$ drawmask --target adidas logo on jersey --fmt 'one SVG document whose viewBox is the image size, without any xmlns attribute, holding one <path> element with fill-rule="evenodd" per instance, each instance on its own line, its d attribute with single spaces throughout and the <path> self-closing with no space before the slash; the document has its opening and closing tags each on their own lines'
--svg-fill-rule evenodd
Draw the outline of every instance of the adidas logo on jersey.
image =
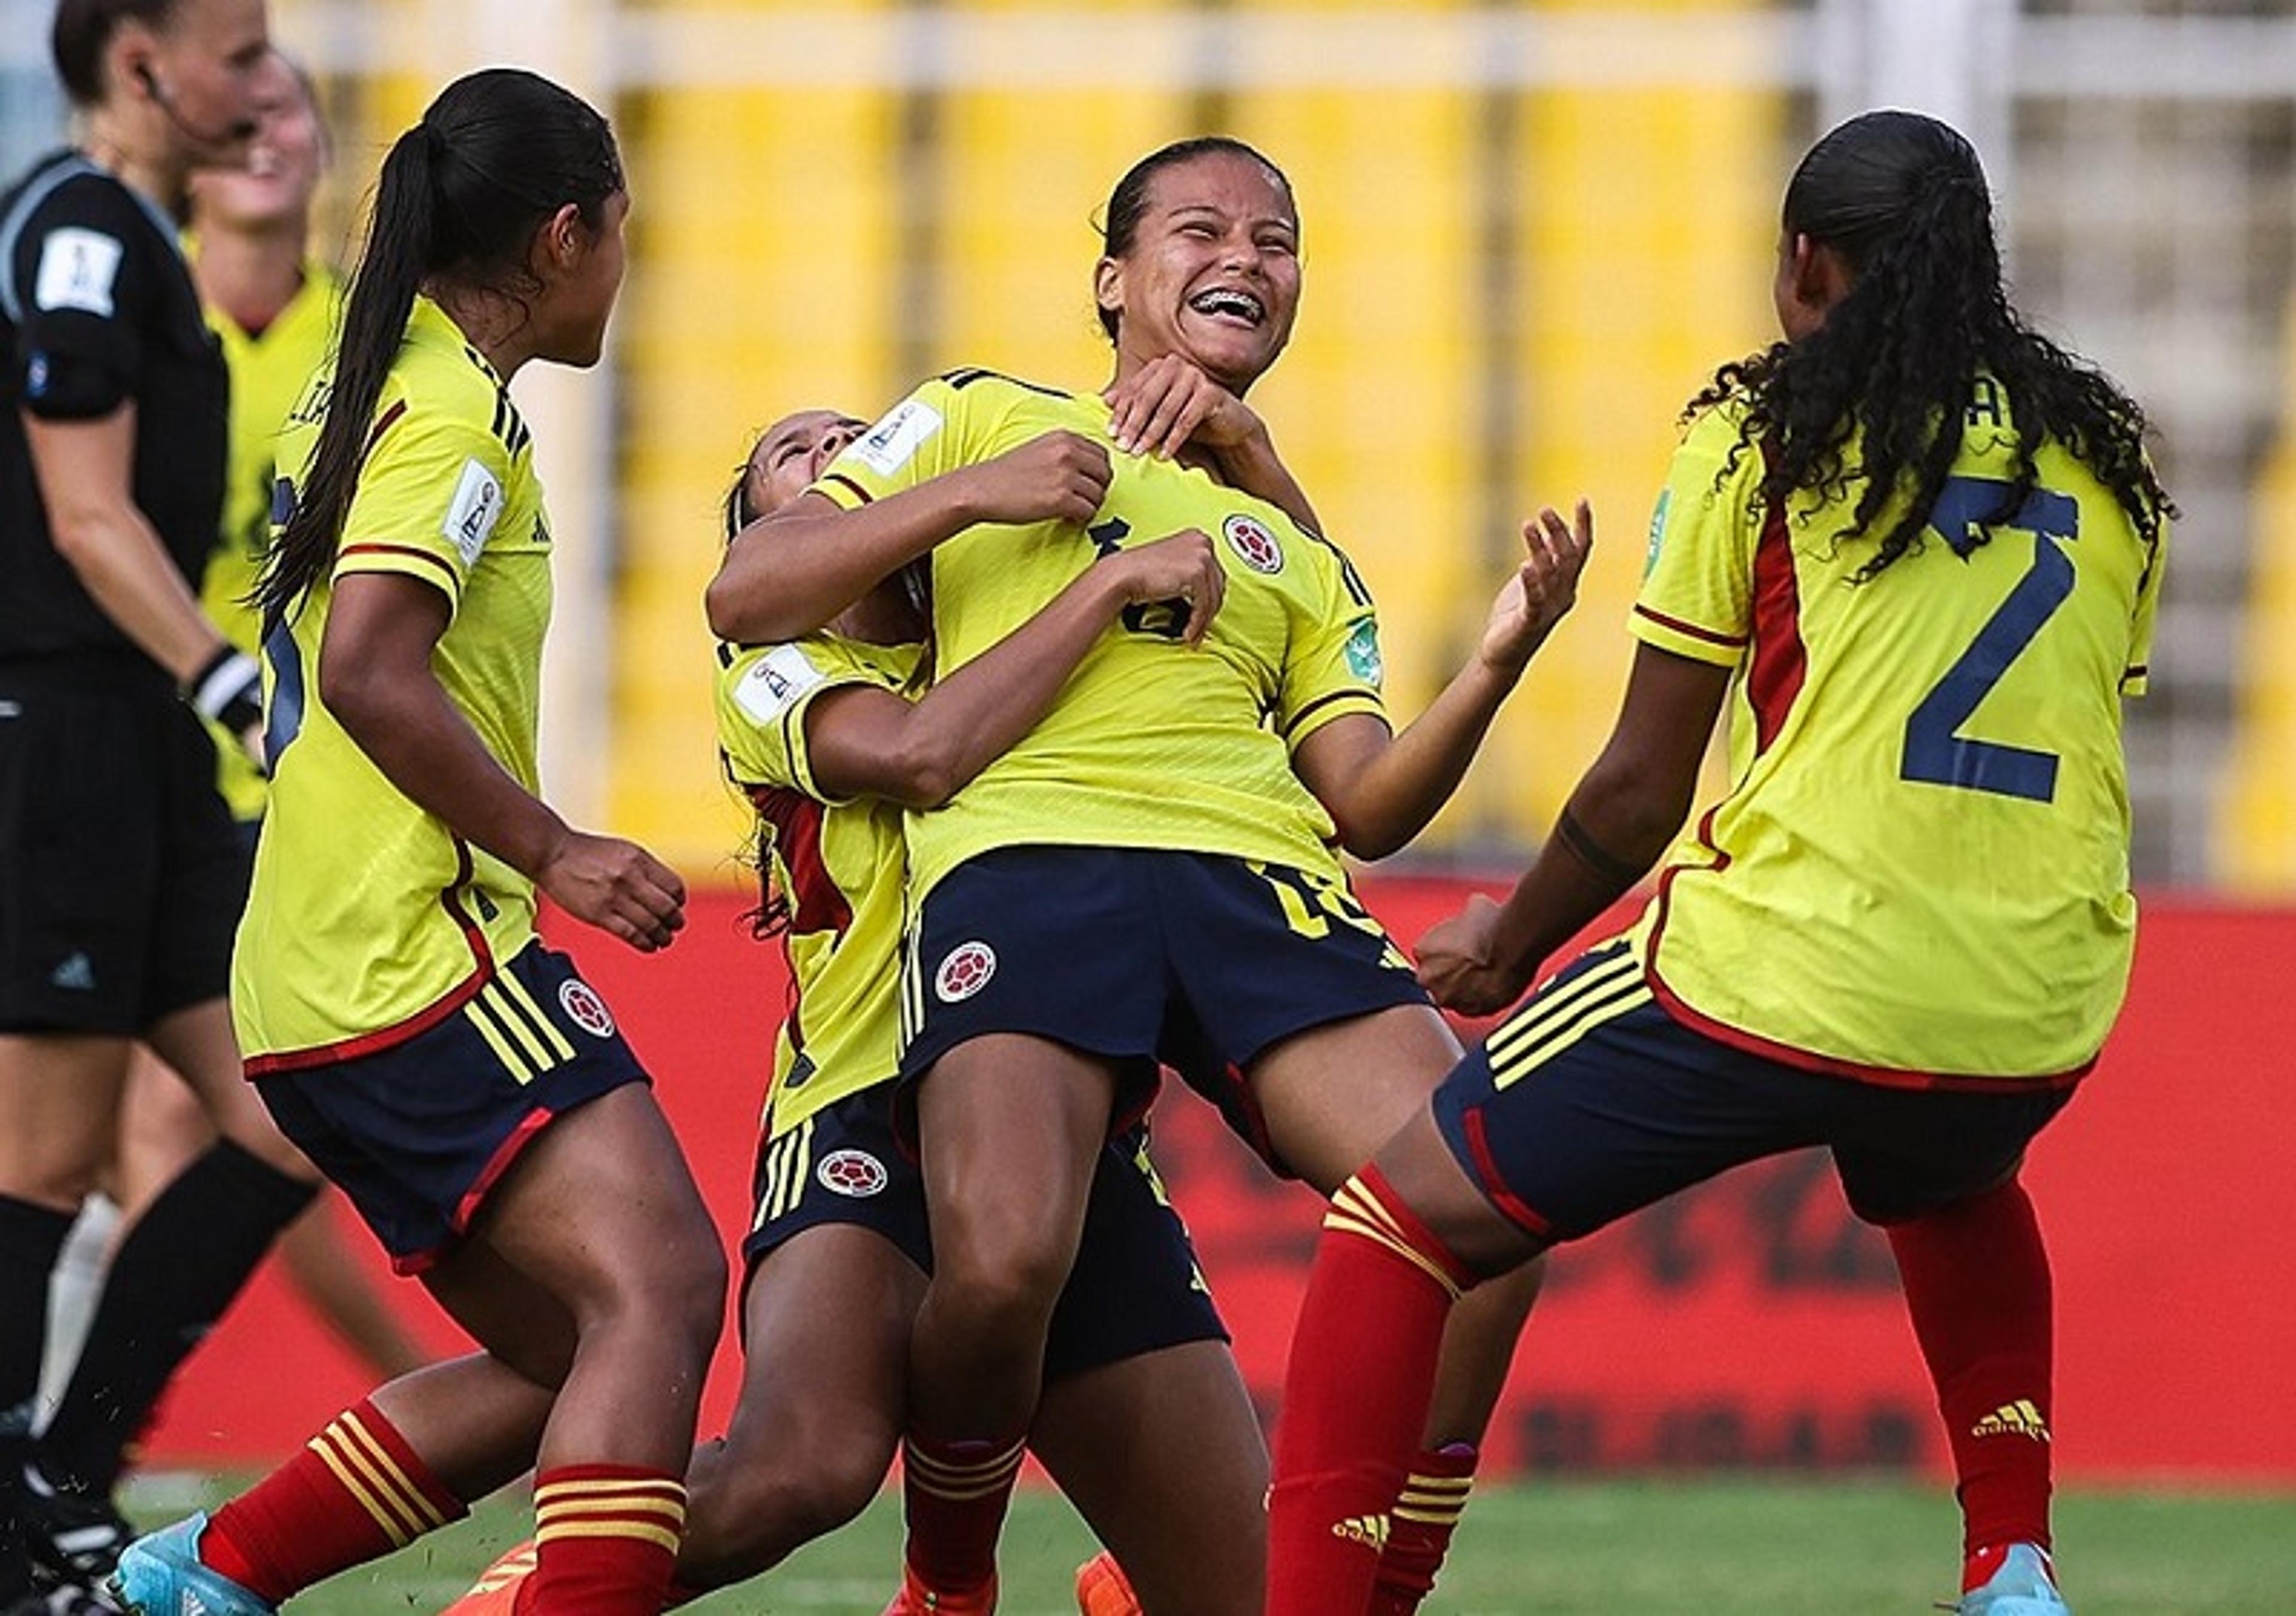
<svg viewBox="0 0 2296 1616">
<path fill-rule="evenodd" d="M 85 952 L 76 952 L 61 963 L 51 974 L 51 984 L 60 988 L 76 991 L 93 991 L 97 984 L 92 961 Z"/>
<path fill-rule="evenodd" d="M 1972 1429 L 1972 1436 L 1978 1437 L 2020 1435 L 2045 1444 L 2052 1440 L 2046 1420 L 2033 1403 L 2025 1399 L 2003 1406 L 1977 1423 Z"/>
<path fill-rule="evenodd" d="M 1344 1519 L 1334 1524 L 1331 1530 L 1335 1537 L 1369 1547 L 1377 1552 L 1383 1552 L 1389 1538 L 1391 1522 L 1385 1513 Z"/>
</svg>

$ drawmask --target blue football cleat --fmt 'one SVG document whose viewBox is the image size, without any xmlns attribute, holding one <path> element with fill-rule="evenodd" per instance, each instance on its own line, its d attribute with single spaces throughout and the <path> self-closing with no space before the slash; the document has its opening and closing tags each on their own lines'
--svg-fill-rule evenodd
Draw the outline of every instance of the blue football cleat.
<svg viewBox="0 0 2296 1616">
<path fill-rule="evenodd" d="M 2021 1543 L 2010 1546 L 2001 1565 L 1987 1582 L 1964 1595 L 1956 1609 L 1957 1616 L 2069 1616 L 2069 1607 L 2055 1587 L 2046 1554 L 2034 1545 Z"/>
<path fill-rule="evenodd" d="M 132 1542 L 121 1554 L 108 1590 L 129 1616 L 275 1616 L 275 1608 L 235 1582 L 200 1563 L 197 1546 L 209 1521 L 202 1512 L 166 1529 Z"/>
</svg>

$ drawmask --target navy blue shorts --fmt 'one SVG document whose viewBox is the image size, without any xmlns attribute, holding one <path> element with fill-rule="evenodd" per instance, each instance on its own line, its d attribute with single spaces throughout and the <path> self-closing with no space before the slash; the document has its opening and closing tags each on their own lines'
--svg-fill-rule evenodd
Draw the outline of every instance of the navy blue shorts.
<svg viewBox="0 0 2296 1616">
<path fill-rule="evenodd" d="M 2070 1098 L 2070 1087 L 2001 1090 L 1896 1088 L 1800 1069 L 1723 1044 L 1676 1021 L 1654 1000 L 1632 947 L 1623 939 L 1596 947 L 1542 986 L 1457 1065 L 1433 1097 L 1434 1116 L 1455 1156 L 1499 1210 L 1544 1242 L 1574 1239 L 1734 1165 L 1812 1145 L 1830 1148 L 1850 1209 L 1870 1223 L 1890 1224 L 1956 1203 L 1994 1185 L 2017 1167 L 2029 1143 Z"/>
<path fill-rule="evenodd" d="M 1184 1221 L 1168 1200 L 1150 1159 L 1146 1127 L 1136 1125 L 1103 1146 L 1092 1185 L 1076 1265 L 1055 1306 L 1046 1344 L 1045 1373 L 1052 1381 L 1174 1345 L 1229 1338 L 1198 1267 Z M 895 1086 L 888 1081 L 830 1104 L 759 1147 L 753 1184 L 755 1213 L 742 1251 L 750 1275 L 771 1251 L 804 1230 L 825 1225 L 849 1225 L 873 1230 L 930 1275 L 932 1259 L 922 1172 L 898 1140 L 894 1121 Z"/>
<path fill-rule="evenodd" d="M 1158 850 L 1047 846 L 1002 849 L 966 862 L 940 881 L 913 920 L 904 962 L 902 1081 L 914 1083 L 954 1046 L 988 1033 L 1021 1033 L 1047 1038 L 1112 1062 L 1124 1083 L 1119 1115 L 1137 1114 L 1152 1095 L 1160 1062 L 1217 1105 L 1231 1128 L 1280 1173 L 1242 1071 L 1281 1039 L 1318 1026 L 1401 1005 L 1431 1005 L 1410 964 L 1341 878 L 1218 855 Z"/>
<path fill-rule="evenodd" d="M 111 685 L 90 671 L 88 689 L 54 677 L 0 667 L 0 1032 L 64 1032 L 134 1038 L 168 1015 L 226 994 L 233 939 L 246 897 L 252 860 L 216 783 L 216 746 L 200 720 L 147 664 L 141 677 L 119 673 Z"/>
<path fill-rule="evenodd" d="M 257 1079 L 258 1089 L 282 1130 L 347 1195 L 403 1274 L 421 1271 L 469 1229 L 487 1194 L 522 1150 L 555 1118 L 623 1085 L 649 1081 L 597 993 L 578 976 L 568 956 L 534 942 L 521 951 L 466 1005 L 439 1024 L 387 1050 L 324 1065 L 268 1072 Z"/>
</svg>

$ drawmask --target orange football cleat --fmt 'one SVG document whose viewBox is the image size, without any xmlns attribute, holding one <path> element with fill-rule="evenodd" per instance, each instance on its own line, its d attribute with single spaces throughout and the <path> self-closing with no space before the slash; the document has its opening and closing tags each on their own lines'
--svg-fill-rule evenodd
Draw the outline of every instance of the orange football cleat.
<svg viewBox="0 0 2296 1616">
<path fill-rule="evenodd" d="M 997 1588 L 995 1578 L 980 1587 L 966 1590 L 938 1591 L 921 1581 L 913 1569 L 905 1566 L 901 1587 L 882 1616 L 991 1616 L 996 1608 Z"/>
<path fill-rule="evenodd" d="M 1142 1616 L 1142 1609 L 1128 1579 L 1112 1554 L 1104 1551 L 1078 1568 L 1075 1586 L 1078 1606 L 1083 1616 Z"/>
<path fill-rule="evenodd" d="M 537 1571 L 538 1554 L 537 1543 L 530 1538 L 512 1547 L 482 1571 L 469 1590 L 441 1610 L 439 1616 L 511 1616 L 520 1587 Z"/>
</svg>

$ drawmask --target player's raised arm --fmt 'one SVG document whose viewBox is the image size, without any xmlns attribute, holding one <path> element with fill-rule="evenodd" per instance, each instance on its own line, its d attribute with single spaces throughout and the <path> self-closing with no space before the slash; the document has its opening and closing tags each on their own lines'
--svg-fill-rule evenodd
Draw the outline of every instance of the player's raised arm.
<svg viewBox="0 0 2296 1616">
<path fill-rule="evenodd" d="M 1294 767 L 1333 818 L 1342 845 L 1357 857 L 1380 858 L 1400 849 L 1423 829 L 1456 790 L 1497 711 L 1548 633 L 1570 607 L 1593 539 L 1593 513 L 1582 500 L 1569 521 L 1550 506 L 1523 528 L 1526 558 L 1496 597 L 1476 653 L 1421 715 L 1398 734 L 1368 713 L 1338 718 L 1308 734 L 1294 752 Z"/>
</svg>

